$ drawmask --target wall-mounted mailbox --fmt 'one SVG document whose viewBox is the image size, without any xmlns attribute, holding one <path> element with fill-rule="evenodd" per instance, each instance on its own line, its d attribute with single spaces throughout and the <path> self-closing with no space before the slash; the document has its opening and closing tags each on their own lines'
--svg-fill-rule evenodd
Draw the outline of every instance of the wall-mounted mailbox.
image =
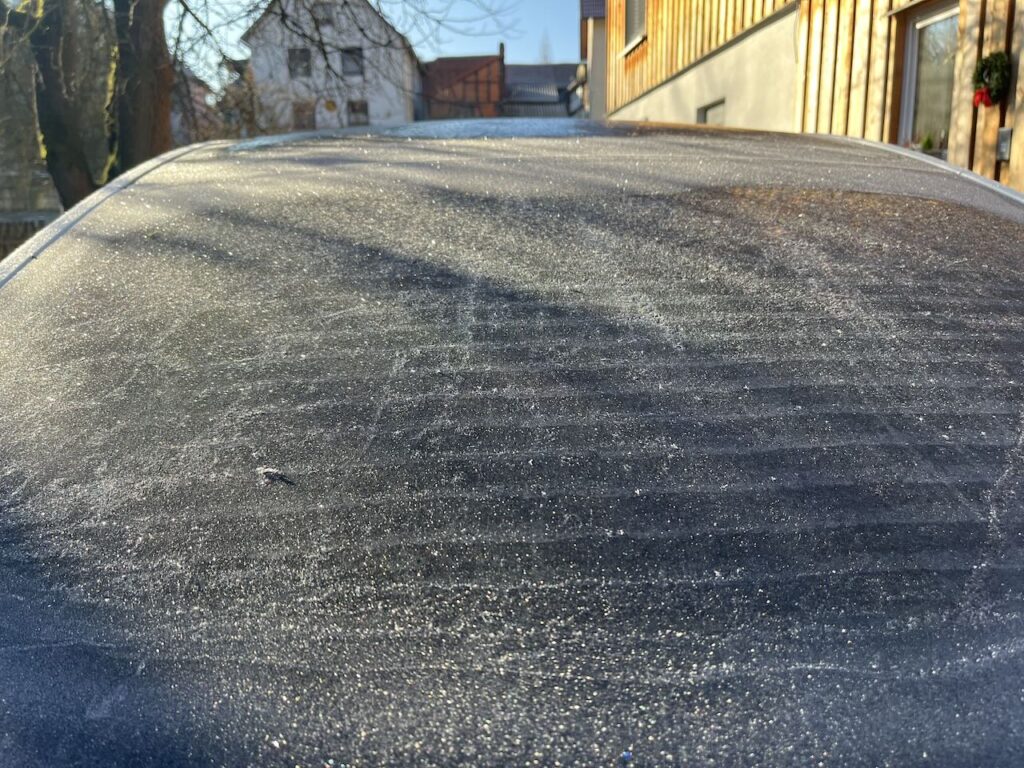
<svg viewBox="0 0 1024 768">
<path fill-rule="evenodd" d="M 1000 128 L 998 132 L 996 151 L 998 161 L 1009 161 L 1011 152 L 1012 132 L 1012 128 L 1007 127 L 1005 128 Z"/>
</svg>

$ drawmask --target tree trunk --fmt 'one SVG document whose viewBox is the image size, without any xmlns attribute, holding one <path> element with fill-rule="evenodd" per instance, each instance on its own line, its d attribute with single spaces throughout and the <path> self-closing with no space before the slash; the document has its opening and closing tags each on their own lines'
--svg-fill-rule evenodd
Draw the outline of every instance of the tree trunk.
<svg viewBox="0 0 1024 768">
<path fill-rule="evenodd" d="M 118 44 L 117 89 L 117 171 L 122 172 L 172 148 L 171 123 L 171 96 L 174 80 L 174 72 L 165 37 L 163 13 L 167 0 L 114 0 L 115 22 Z"/>
<path fill-rule="evenodd" d="M 52 0 L 45 4 L 43 14 L 33 26 L 29 40 L 38 71 L 36 82 L 36 105 L 39 128 L 43 138 L 46 164 L 64 208 L 69 208 L 99 187 L 91 173 L 78 111 L 71 99 L 66 83 L 72 78 L 76 64 L 73 44 L 65 33 L 65 26 L 68 21 L 67 0 Z"/>
</svg>

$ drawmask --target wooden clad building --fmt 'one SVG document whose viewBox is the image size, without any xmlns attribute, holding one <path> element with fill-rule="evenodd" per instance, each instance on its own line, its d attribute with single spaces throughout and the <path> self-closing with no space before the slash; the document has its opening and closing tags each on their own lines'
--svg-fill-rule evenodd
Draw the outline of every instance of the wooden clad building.
<svg viewBox="0 0 1024 768">
<path fill-rule="evenodd" d="M 498 56 L 481 56 L 441 58 L 426 64 L 423 84 L 426 115 L 429 119 L 439 119 L 481 117 L 495 117 L 501 114 L 505 77 L 504 46 L 500 45 Z"/>
<path fill-rule="evenodd" d="M 717 123 L 739 127 L 826 133 L 894 143 L 918 149 L 1024 191 L 1024 75 L 1021 52 L 1024 47 L 1024 0 L 608 0 L 606 28 L 608 57 L 607 96 L 609 119 L 688 123 Z M 1010 81 L 1007 96 L 991 106 L 975 105 L 973 75 L 978 60 L 1000 51 L 1008 56 Z"/>
</svg>

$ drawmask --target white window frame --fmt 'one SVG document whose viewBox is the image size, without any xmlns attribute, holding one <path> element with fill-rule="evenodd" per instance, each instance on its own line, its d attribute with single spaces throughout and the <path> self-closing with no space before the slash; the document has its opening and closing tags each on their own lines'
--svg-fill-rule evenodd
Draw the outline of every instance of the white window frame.
<svg viewBox="0 0 1024 768">
<path fill-rule="evenodd" d="M 918 47 L 920 30 L 927 26 L 959 15 L 959 2 L 953 2 L 936 7 L 929 8 L 909 17 L 903 57 L 904 65 L 899 124 L 898 143 L 902 146 L 909 146 L 912 137 L 917 78 Z"/>
</svg>

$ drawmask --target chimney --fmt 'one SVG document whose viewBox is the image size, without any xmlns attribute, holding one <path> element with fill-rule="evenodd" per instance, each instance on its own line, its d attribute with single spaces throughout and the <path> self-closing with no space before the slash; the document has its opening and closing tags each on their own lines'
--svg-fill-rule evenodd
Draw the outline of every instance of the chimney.
<svg viewBox="0 0 1024 768">
<path fill-rule="evenodd" d="M 503 102 L 507 95 L 506 78 L 506 71 L 504 59 L 505 53 L 505 47 L 503 42 L 499 42 L 499 76 L 500 80 L 499 87 L 499 114 L 501 114 L 501 108 L 500 103 Z"/>
</svg>

